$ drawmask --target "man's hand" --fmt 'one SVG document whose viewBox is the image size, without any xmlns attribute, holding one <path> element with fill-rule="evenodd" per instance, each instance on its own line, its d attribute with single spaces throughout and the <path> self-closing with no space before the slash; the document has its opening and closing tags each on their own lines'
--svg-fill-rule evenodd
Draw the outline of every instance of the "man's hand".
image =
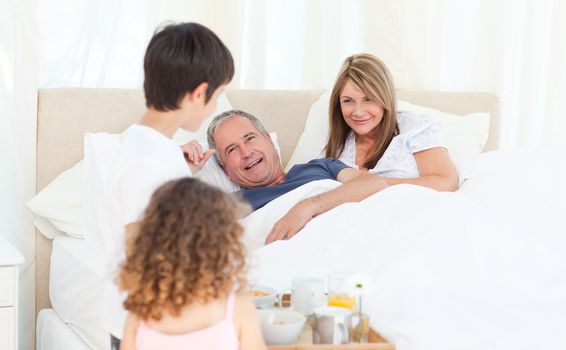
<svg viewBox="0 0 566 350">
<path fill-rule="evenodd" d="M 201 170 L 210 157 L 214 154 L 215 150 L 213 149 L 209 149 L 206 151 L 204 153 L 200 144 L 197 140 L 193 140 L 181 146 L 183 153 L 191 171 L 194 174 Z"/>
<path fill-rule="evenodd" d="M 300 202 L 290 209 L 288 213 L 276 222 L 265 241 L 266 245 L 277 240 L 286 240 L 291 238 L 307 224 L 314 216 L 315 211 L 313 206 L 314 204 L 309 198 Z"/>
</svg>

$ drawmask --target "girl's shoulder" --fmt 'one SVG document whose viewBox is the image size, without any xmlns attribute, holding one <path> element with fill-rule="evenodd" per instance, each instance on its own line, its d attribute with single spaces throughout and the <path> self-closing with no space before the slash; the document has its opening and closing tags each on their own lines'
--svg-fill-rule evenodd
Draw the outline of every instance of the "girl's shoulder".
<svg viewBox="0 0 566 350">
<path fill-rule="evenodd" d="M 255 311 L 255 306 L 251 299 L 251 298 L 250 294 L 246 291 L 240 291 L 234 293 L 234 310 L 241 310 L 245 311 L 247 310 L 254 309 Z"/>
<path fill-rule="evenodd" d="M 255 316 L 256 312 L 256 308 L 251 298 L 251 297 L 247 291 L 243 291 L 239 292 L 236 292 L 234 298 L 234 303 L 233 307 L 234 319 L 237 321 L 242 321 L 249 320 L 250 316 Z"/>
</svg>

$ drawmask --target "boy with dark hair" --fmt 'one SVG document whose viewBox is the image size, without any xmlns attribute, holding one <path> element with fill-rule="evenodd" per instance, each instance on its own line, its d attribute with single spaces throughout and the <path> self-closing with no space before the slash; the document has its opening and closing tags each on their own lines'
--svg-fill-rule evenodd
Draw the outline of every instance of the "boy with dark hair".
<svg viewBox="0 0 566 350">
<path fill-rule="evenodd" d="M 84 215 L 94 215 L 101 228 L 103 246 L 110 275 L 104 293 L 105 309 L 102 313 L 102 323 L 111 335 L 111 346 L 113 350 L 119 348 L 119 339 L 122 335 L 126 313 L 122 305 L 123 298 L 113 280 L 116 272 L 125 255 L 125 238 L 136 231 L 136 224 L 147 205 L 154 190 L 168 181 L 192 175 L 181 148 L 171 138 L 179 128 L 196 132 L 204 119 L 215 110 L 217 97 L 234 75 L 234 64 L 230 52 L 215 34 L 204 26 L 194 23 L 182 23 L 165 27 L 154 34 L 148 46 L 144 61 L 144 88 L 147 109 L 139 121 L 122 133 L 120 142 L 115 151 L 108 155 L 108 169 L 102 176 L 103 192 L 98 210 Z M 101 146 L 105 139 L 90 135 L 91 147 Z"/>
<path fill-rule="evenodd" d="M 186 23 L 177 25 L 170 25 L 155 33 L 148 46 L 144 61 L 144 89 L 147 107 L 162 111 L 177 109 L 180 101 L 186 93 L 194 91 L 203 83 L 207 84 L 204 102 L 208 103 L 217 89 L 231 80 L 234 74 L 234 68 L 232 56 L 228 50 L 215 34 L 207 28 L 197 23 Z"/>
</svg>

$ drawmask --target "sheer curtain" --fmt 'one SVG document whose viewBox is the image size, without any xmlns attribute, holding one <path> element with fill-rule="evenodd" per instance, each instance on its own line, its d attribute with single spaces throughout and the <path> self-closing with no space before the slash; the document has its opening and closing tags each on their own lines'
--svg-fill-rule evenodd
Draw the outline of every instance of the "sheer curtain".
<svg viewBox="0 0 566 350">
<path fill-rule="evenodd" d="M 404 32 L 401 62 L 402 71 L 396 74 L 400 86 L 421 89 L 490 91 L 498 95 L 501 103 L 502 123 L 501 139 L 503 148 L 526 147 L 563 142 L 566 126 L 564 116 L 566 112 L 566 68 L 563 63 L 566 57 L 566 41 L 563 36 L 566 32 L 566 3 L 562 1 L 533 1 L 529 0 L 511 1 L 454 1 L 432 2 L 406 1 L 403 13 Z"/>
<path fill-rule="evenodd" d="M 140 87 L 142 80 L 141 68 L 144 48 L 155 27 L 165 20 L 201 22 L 214 30 L 230 48 L 236 61 L 236 75 L 231 87 L 238 88 L 293 89 L 330 87 L 342 60 L 351 53 L 370 51 L 385 60 L 393 72 L 398 87 L 409 89 L 476 91 L 494 92 L 501 99 L 502 117 L 502 147 L 532 146 L 558 141 L 566 131 L 564 118 L 566 94 L 565 76 L 566 41 L 561 37 L 566 31 L 566 5 L 564 1 L 504 0 L 453 1 L 387 0 L 368 1 L 354 0 L 212 0 L 205 2 L 193 0 L 143 1 L 126 0 L 118 1 L 38 0 L 40 37 L 39 76 L 40 87 L 71 86 L 106 87 Z"/>
<path fill-rule="evenodd" d="M 35 251 L 35 241 L 30 216 L 24 206 L 25 201 L 35 193 L 35 145 L 37 85 L 37 31 L 36 2 L 15 0 L 1 2 L 0 9 L 0 150 L 0 228 L 0 234 L 5 238 L 24 255 L 25 261 L 19 268 L 19 349 L 33 349 L 35 317 L 34 307 Z"/>
<path fill-rule="evenodd" d="M 496 93 L 501 101 L 502 123 L 502 148 L 512 148 L 562 142 L 566 133 L 566 58 L 566 2 L 559 0 L 480 0 L 474 1 L 444 0 L 207 0 L 119 0 L 3 0 L 0 4 L 0 85 L 2 107 L 0 137 L 2 164 L 1 234 L 8 237 L 27 257 L 22 273 L 21 302 L 33 306 L 33 230 L 22 204 L 34 193 L 36 89 L 54 87 L 95 87 L 142 88 L 142 61 L 145 47 L 155 28 L 166 20 L 200 22 L 214 30 L 232 51 L 236 64 L 236 74 L 231 88 L 280 89 L 330 88 L 343 58 L 353 53 L 367 51 L 381 57 L 390 67 L 399 88 L 418 90 L 486 91 Z M 33 322 L 33 310 L 27 307 L 20 318 L 20 329 L 28 329 Z M 22 338 L 22 348 L 29 348 L 31 335 Z"/>
</svg>

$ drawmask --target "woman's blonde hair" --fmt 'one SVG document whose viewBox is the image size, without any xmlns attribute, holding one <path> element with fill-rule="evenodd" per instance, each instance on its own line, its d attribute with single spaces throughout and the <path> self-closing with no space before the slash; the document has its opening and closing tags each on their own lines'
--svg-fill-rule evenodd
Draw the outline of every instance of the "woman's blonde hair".
<svg viewBox="0 0 566 350">
<path fill-rule="evenodd" d="M 350 81 L 363 91 L 370 100 L 379 104 L 384 110 L 383 119 L 377 127 L 379 129 L 374 143 L 370 149 L 367 157 L 362 166 L 367 169 L 372 169 L 384 153 L 394 136 L 399 134 L 396 116 L 396 99 L 393 79 L 386 65 L 376 57 L 370 54 L 357 54 L 349 57 L 345 60 L 334 85 L 330 99 L 329 110 L 329 134 L 327 143 L 325 147 L 326 157 L 339 158 L 351 129 L 345 121 L 341 110 L 340 95 L 346 83 Z"/>
<path fill-rule="evenodd" d="M 201 303 L 228 295 L 235 288 L 242 289 L 245 284 L 245 250 L 241 240 L 243 229 L 238 222 L 243 213 L 244 206 L 231 196 L 194 178 L 185 178 L 168 182 L 156 190 L 145 212 L 137 233 L 130 241 L 126 249 L 126 261 L 122 264 L 119 279 L 120 289 L 129 293 L 123 304 L 126 309 L 144 319 L 150 318 L 159 320 L 165 311 L 178 316 L 183 306 L 196 302 Z"/>
</svg>

